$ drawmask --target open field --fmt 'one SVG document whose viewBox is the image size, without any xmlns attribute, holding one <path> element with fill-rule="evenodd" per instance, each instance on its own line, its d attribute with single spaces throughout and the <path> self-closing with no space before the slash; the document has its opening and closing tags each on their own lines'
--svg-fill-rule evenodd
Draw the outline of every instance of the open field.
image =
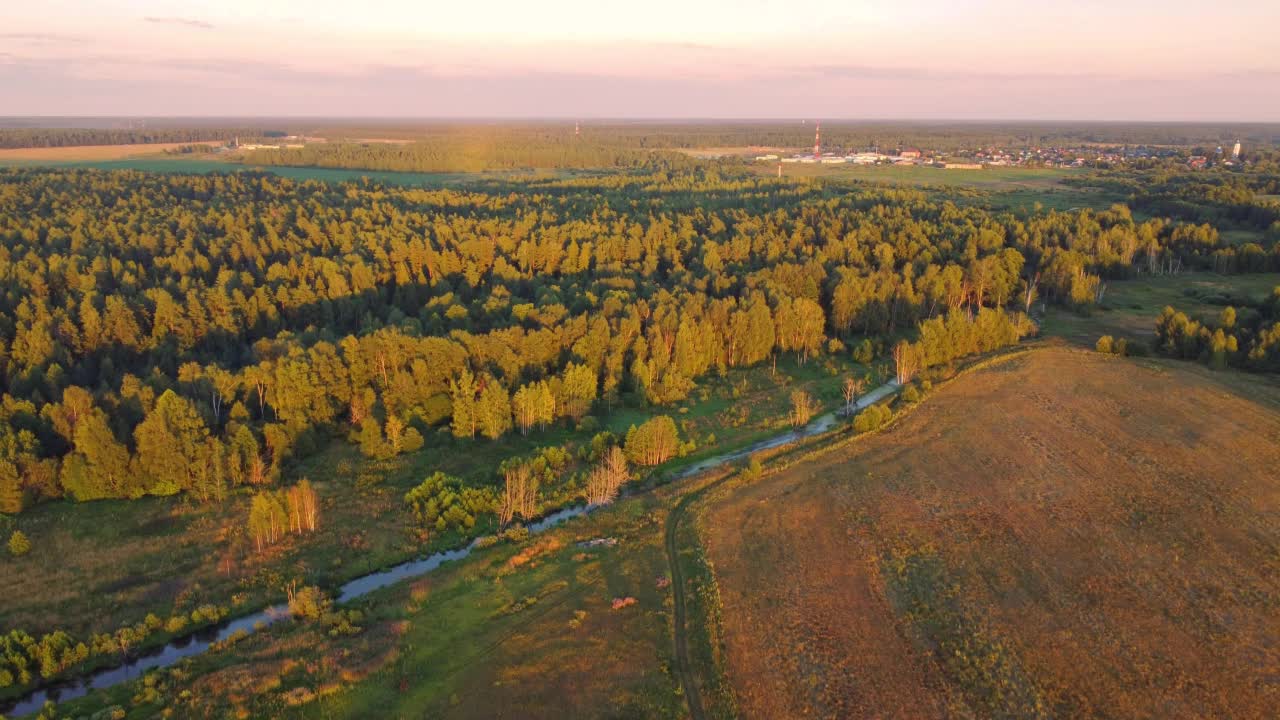
<svg viewBox="0 0 1280 720">
<path fill-rule="evenodd" d="M 1043 189 L 1059 187 L 1063 179 L 1079 176 L 1083 171 L 1051 168 L 1046 169 L 995 167 L 979 169 L 947 169 L 910 165 L 866 166 L 849 164 L 789 163 L 783 165 L 783 177 L 818 177 L 931 186 L 962 186 L 1004 190 L 1024 188 L 1031 189 Z M 771 175 L 776 173 L 777 164 L 770 162 L 752 163 L 749 167 L 758 174 Z"/>
<path fill-rule="evenodd" d="M 1262 298 L 1270 295 L 1274 288 L 1280 285 L 1280 273 L 1225 275 L 1203 272 L 1168 276 L 1144 276 L 1133 280 L 1109 282 L 1102 303 L 1087 316 L 1061 307 L 1049 307 L 1041 329 L 1044 334 L 1062 337 L 1080 346 L 1093 347 L 1100 336 L 1107 335 L 1150 344 L 1154 336 L 1156 320 L 1164 307 L 1171 306 L 1200 321 L 1215 320 L 1232 298 Z"/>
<path fill-rule="evenodd" d="M 193 145 L 212 145 L 213 143 L 191 142 L 193 143 L 166 143 L 80 146 L 25 148 L 8 148 L 0 149 L 0 166 L 15 161 L 25 164 L 61 163 L 81 161 L 101 161 L 158 155 L 162 155 L 166 151 Z"/>
<path fill-rule="evenodd" d="M 703 511 L 705 540 L 718 580 L 729 674 L 743 717 L 1272 717 L 1280 700 L 1280 529 L 1274 521 L 1280 506 L 1280 388 L 1274 381 L 1169 362 L 1141 362 L 1052 347 L 989 366 L 947 385 L 891 430 L 737 489 Z"/>
<path fill-rule="evenodd" d="M 783 164 L 782 176 L 793 178 L 821 178 L 829 180 L 887 183 L 934 189 L 969 190 L 981 191 L 973 199 L 998 209 L 1033 209 L 1037 204 L 1044 208 L 1063 210 L 1086 207 L 1103 210 L 1123 198 L 1064 184 L 1063 180 L 1081 175 L 1086 171 L 1074 169 L 989 167 L 980 170 L 962 169 L 945 169 L 921 166 L 877 166 L 806 164 Z M 769 176 L 776 174 L 777 163 L 750 163 L 747 168 L 753 173 Z M 955 197 L 956 201 L 966 201 L 961 197 Z"/>
</svg>

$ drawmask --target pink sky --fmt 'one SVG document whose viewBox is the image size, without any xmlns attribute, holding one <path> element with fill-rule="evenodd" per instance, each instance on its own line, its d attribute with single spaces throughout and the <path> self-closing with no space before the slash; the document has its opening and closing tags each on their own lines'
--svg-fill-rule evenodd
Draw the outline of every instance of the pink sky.
<svg viewBox="0 0 1280 720">
<path fill-rule="evenodd" d="M 458 2 L 313 0 L 159 2 L 155 0 L 48 0 L 8 4 L 0 13 L 0 115 L 315 115 L 418 116 L 972 118 L 1143 120 L 1280 120 L 1280 2 L 1247 0 L 1213 3 L 1178 0 L 1080 0 L 1048 6 L 1041 2 L 908 0 L 895 2 L 720 0 Z"/>
</svg>

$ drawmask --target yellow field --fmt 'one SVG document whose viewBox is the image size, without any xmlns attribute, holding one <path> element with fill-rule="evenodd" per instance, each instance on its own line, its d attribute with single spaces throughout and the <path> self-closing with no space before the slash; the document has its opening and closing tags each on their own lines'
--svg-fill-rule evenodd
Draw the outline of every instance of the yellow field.
<svg viewBox="0 0 1280 720">
<path fill-rule="evenodd" d="M 1044 349 L 980 370 L 945 387 L 891 430 L 739 489 L 704 511 L 705 541 L 719 581 L 728 673 L 744 717 L 1233 717 L 1272 718 L 1280 706 L 1280 416 L 1280 388 L 1272 381 L 1235 374 L 1218 375 L 1189 364 L 1141 362 L 1063 349 Z"/>
<path fill-rule="evenodd" d="M 205 144 L 212 148 L 213 143 L 155 143 L 144 144 L 76 146 L 44 148 L 20 148 L 0 149 L 0 163 L 7 161 L 41 161 L 58 162 L 111 160 L 158 154 L 189 145 Z"/>
</svg>

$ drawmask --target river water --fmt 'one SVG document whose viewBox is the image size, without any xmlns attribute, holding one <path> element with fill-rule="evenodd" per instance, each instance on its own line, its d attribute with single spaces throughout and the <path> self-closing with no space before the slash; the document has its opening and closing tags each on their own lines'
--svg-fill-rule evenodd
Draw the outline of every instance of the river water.
<svg viewBox="0 0 1280 720">
<path fill-rule="evenodd" d="M 289 617 L 287 606 L 280 604 L 174 640 L 163 646 L 133 658 L 121 665 L 99 670 L 77 679 L 51 685 L 33 692 L 3 710 L 10 718 L 37 713 L 47 701 L 64 702 L 81 697 L 93 690 L 106 688 L 138 678 L 148 670 L 171 666 L 186 658 L 203 653 L 213 645 L 239 633 L 249 634 Z M 338 604 L 346 603 L 398 582 L 427 574 L 445 563 L 465 558 L 476 548 L 476 540 L 464 548 L 440 552 L 358 577 L 339 587 L 336 598 Z M 703 459 L 680 470 L 671 479 L 681 480 L 748 457 L 755 453 L 784 446 L 832 429 L 837 421 L 837 413 L 828 413 L 818 417 L 805 426 L 778 434 L 739 449 Z M 556 511 L 527 526 L 531 534 L 541 532 L 571 518 L 589 512 L 588 506 L 577 506 Z M 891 382 L 872 391 L 858 400 L 857 407 L 861 408 L 878 401 L 893 392 L 897 386 Z"/>
</svg>

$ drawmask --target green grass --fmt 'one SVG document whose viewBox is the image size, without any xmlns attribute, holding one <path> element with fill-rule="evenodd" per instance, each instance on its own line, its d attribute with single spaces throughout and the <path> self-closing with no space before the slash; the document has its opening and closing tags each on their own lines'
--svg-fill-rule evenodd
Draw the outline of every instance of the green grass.
<svg viewBox="0 0 1280 720">
<path fill-rule="evenodd" d="M 620 717 L 682 718 L 685 706 L 670 668 L 669 588 L 655 581 L 666 573 L 661 521 L 674 499 L 674 491 L 661 490 L 630 499 L 516 544 L 499 544 L 421 578 L 377 591 L 359 601 L 362 633 L 328 638 L 314 624 L 287 622 L 168 670 L 151 673 L 150 685 L 160 691 L 147 699 L 143 683 L 133 683 L 66 704 L 60 711 L 78 717 L 116 704 L 128 708 L 130 717 L 159 717 L 167 710 L 182 716 L 221 716 L 238 710 L 252 717 L 338 718 L 389 717 L 493 717 L 518 710 L 521 717 L 589 716 L 608 706 Z M 299 707 L 291 707 L 284 698 L 298 687 L 321 697 Z M 617 545 L 586 548 L 577 543 L 597 537 L 616 538 Z M 634 598 L 636 603 L 616 610 L 611 606 L 616 598 Z"/>
<path fill-rule="evenodd" d="M 1232 229 L 1230 230 L 1221 230 L 1220 234 L 1223 240 L 1232 245 L 1238 246 L 1248 243 L 1256 243 L 1265 247 L 1265 239 L 1263 233 L 1255 230 L 1239 229 Z"/>
<path fill-rule="evenodd" d="M 1171 306 L 1201 321 L 1214 320 L 1224 307 L 1234 299 L 1250 298 L 1257 300 L 1269 295 L 1276 286 L 1280 286 L 1280 273 L 1231 275 L 1198 272 L 1169 276 L 1148 276 L 1133 280 L 1108 282 L 1103 301 L 1100 306 L 1087 315 L 1056 307 L 1049 307 L 1041 327 L 1043 334 L 1061 337 L 1090 348 L 1102 334 L 1133 341 L 1148 342 L 1153 338 L 1156 319 L 1165 306 Z"/>
<path fill-rule="evenodd" d="M 369 461 L 344 439 L 334 439 L 290 470 L 288 479 L 309 477 L 321 495 L 321 528 L 316 534 L 290 537 L 263 557 L 251 551 L 243 530 L 250 496 L 247 490 L 215 505 L 198 505 L 181 498 L 146 498 L 133 501 L 53 502 L 35 506 L 10 521 L 30 537 L 35 549 L 26 557 L 2 561 L 15 571 L 16 584 L 0 598 L 0 612 L 7 628 L 22 628 L 37 634 L 61 628 L 79 636 L 137 622 L 150 612 L 166 618 L 171 612 L 204 603 L 230 606 L 239 615 L 279 598 L 288 579 L 327 587 L 422 553 L 465 542 L 457 533 L 432 534 L 426 547 L 413 537 L 402 495 L 437 469 L 461 478 L 471 486 L 500 486 L 499 465 L 509 457 L 530 455 L 541 447 L 586 444 L 596 430 L 577 430 L 560 424 L 525 437 L 513 432 L 498 440 L 457 441 L 444 429 L 428 432 L 423 451 L 384 462 Z M 840 405 L 839 385 L 845 373 L 866 370 L 845 360 L 817 358 L 804 365 L 783 358 L 775 376 L 767 365 L 728 373 L 724 378 L 709 377 L 687 402 L 676 407 L 621 405 L 602 415 L 601 426 L 624 436 L 627 428 L 658 414 L 670 414 L 679 424 L 682 436 L 695 442 L 696 451 L 661 468 L 663 474 L 708 455 L 738 447 L 785 428 L 791 389 L 804 387 L 828 409 Z M 573 501 L 576 486 L 545 487 L 544 499 L 551 507 Z"/>
</svg>

